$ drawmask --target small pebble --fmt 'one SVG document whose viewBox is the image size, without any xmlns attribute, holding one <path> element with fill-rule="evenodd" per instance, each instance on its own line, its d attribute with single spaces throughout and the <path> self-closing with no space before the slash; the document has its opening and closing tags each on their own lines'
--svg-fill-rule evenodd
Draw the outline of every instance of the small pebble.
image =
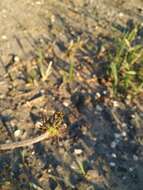
<svg viewBox="0 0 143 190">
<path fill-rule="evenodd" d="M 37 6 L 38 5 L 41 5 L 43 3 L 40 1 L 36 1 Z"/>
<path fill-rule="evenodd" d="M 127 124 L 126 123 L 122 123 L 122 127 L 127 127 Z"/>
<path fill-rule="evenodd" d="M 125 176 L 123 176 L 122 179 L 125 180 L 128 178 Z"/>
<path fill-rule="evenodd" d="M 133 115 L 132 113 L 131 118 L 133 118 L 134 120 L 135 117 L 134 113 Z"/>
<path fill-rule="evenodd" d="M 35 151 L 32 151 L 31 154 L 34 155 L 35 155 Z"/>
<path fill-rule="evenodd" d="M 121 11 L 118 15 L 119 17 L 123 17 L 124 15 L 123 11 L 122 13 Z"/>
<path fill-rule="evenodd" d="M 98 91 L 95 96 L 96 99 L 98 99 L 102 96 L 101 95 Z"/>
<path fill-rule="evenodd" d="M 117 155 L 114 153 L 112 153 L 112 157 L 115 158 L 117 158 Z"/>
<path fill-rule="evenodd" d="M 65 100 L 63 103 L 64 106 L 67 107 L 71 104 L 70 100 Z"/>
<path fill-rule="evenodd" d="M 128 136 L 127 135 L 127 134 L 124 130 L 122 133 L 123 138 L 124 137 Z"/>
<path fill-rule="evenodd" d="M 120 138 L 122 136 L 118 133 L 115 133 L 114 136 L 116 138 Z"/>
<path fill-rule="evenodd" d="M 81 149 L 74 149 L 74 153 L 77 155 L 79 155 L 83 153 L 83 150 Z"/>
<path fill-rule="evenodd" d="M 6 35 L 2 35 L 1 38 L 3 40 L 7 40 L 7 36 Z"/>
<path fill-rule="evenodd" d="M 14 62 L 16 63 L 20 61 L 20 59 L 17 55 L 15 56 L 14 57 Z"/>
<path fill-rule="evenodd" d="M 41 128 L 42 124 L 42 122 L 38 121 L 35 123 L 35 128 Z"/>
<path fill-rule="evenodd" d="M 129 170 L 131 172 L 133 172 L 134 169 L 130 167 Z"/>
<path fill-rule="evenodd" d="M 23 133 L 22 130 L 18 129 L 14 132 L 14 137 L 17 138 L 21 137 Z"/>
<path fill-rule="evenodd" d="M 53 14 L 51 17 L 51 22 L 54 23 L 55 21 L 55 16 Z"/>
<path fill-rule="evenodd" d="M 117 165 L 113 162 L 111 162 L 108 164 L 112 167 L 115 167 Z"/>
<path fill-rule="evenodd" d="M 48 173 L 51 173 L 53 171 L 50 169 L 48 169 Z"/>
<path fill-rule="evenodd" d="M 71 164 L 70 168 L 71 166 L 71 169 L 76 170 L 77 168 L 75 164 Z"/>
<path fill-rule="evenodd" d="M 138 161 L 138 156 L 134 155 L 133 154 L 133 159 L 134 161 Z"/>
<path fill-rule="evenodd" d="M 117 101 L 113 101 L 113 107 L 119 107 L 120 106 L 118 102 Z"/>
<path fill-rule="evenodd" d="M 112 141 L 110 146 L 112 147 L 110 148 L 116 148 L 117 144 L 115 141 Z"/>
<path fill-rule="evenodd" d="M 42 95 L 45 95 L 45 91 L 46 90 L 42 89 L 38 92 Z"/>
<path fill-rule="evenodd" d="M 99 113 L 100 112 L 103 110 L 101 106 L 100 105 L 96 105 L 96 109 Z"/>
<path fill-rule="evenodd" d="M 103 92 L 104 95 L 107 95 L 107 91 L 105 89 Z"/>
</svg>

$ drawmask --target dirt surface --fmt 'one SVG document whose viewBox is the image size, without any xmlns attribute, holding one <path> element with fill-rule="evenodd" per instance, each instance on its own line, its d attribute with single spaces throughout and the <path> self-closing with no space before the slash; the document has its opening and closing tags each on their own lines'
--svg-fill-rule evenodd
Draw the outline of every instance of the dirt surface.
<svg viewBox="0 0 143 190">
<path fill-rule="evenodd" d="M 89 27 L 90 28 L 93 24 L 95 22 L 101 23 L 101 27 L 104 24 L 101 22 L 112 22 L 118 20 L 124 20 L 124 22 L 129 18 L 133 18 L 140 21 L 143 19 L 143 10 L 142 12 L 143 3 L 141 0 L 123 1 L 124 0 L 118 1 L 115 0 L 111 2 L 110 0 L 92 1 L 88 1 L 82 0 L 75 3 L 72 1 L 57 1 L 45 0 L 33 1 L 35 0 L 18 1 L 16 2 L 12 0 L 8 1 L 5 0 L 0 2 L 0 26 L 1 24 L 0 33 L 0 51 L 1 55 L 5 58 L 11 54 L 17 54 L 20 56 L 29 54 L 33 49 L 36 45 L 37 40 L 48 39 L 55 38 L 49 33 L 49 29 L 53 21 L 53 25 L 57 25 L 54 27 L 59 27 L 60 32 L 62 32 L 63 24 L 65 18 L 68 24 L 72 23 L 76 27 L 77 25 L 84 28 Z M 84 18 L 86 20 L 86 22 L 83 22 Z"/>
<path fill-rule="evenodd" d="M 109 44 L 111 44 L 113 36 L 118 36 L 123 30 L 127 30 L 135 23 L 142 23 L 143 19 L 143 0 L 129 0 L 131 1 L 117 0 L 79 0 L 75 1 L 69 0 L 43 0 L 39 1 L 31 0 L 4 0 L 0 2 L 0 99 L 0 144 L 31 138 L 41 134 L 41 130 L 37 127 L 42 118 L 41 113 L 46 114 L 49 122 L 67 125 L 68 131 L 64 138 L 58 138 L 45 141 L 39 143 L 25 148 L 0 152 L 0 189 L 5 190 L 35 189 L 42 190 L 74 189 L 81 190 L 93 189 L 100 190 L 142 190 L 143 184 L 143 147 L 143 100 L 141 95 L 133 101 L 126 98 L 123 100 L 113 97 L 104 80 L 104 72 L 107 62 L 104 56 Z M 63 112 L 64 116 L 63 121 L 55 117 L 54 112 Z M 74 76 L 72 76 L 72 62 L 74 65 Z M 48 68 L 51 63 L 52 72 L 50 74 Z"/>
</svg>

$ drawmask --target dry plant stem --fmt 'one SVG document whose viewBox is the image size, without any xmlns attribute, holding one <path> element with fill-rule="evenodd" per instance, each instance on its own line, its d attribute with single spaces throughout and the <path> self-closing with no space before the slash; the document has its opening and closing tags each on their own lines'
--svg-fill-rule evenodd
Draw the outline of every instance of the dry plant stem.
<svg viewBox="0 0 143 190">
<path fill-rule="evenodd" d="M 117 122 L 116 123 L 119 127 L 121 130 L 122 123 L 119 119 L 115 111 L 116 110 L 113 110 L 111 111 L 113 119 Z"/>
<path fill-rule="evenodd" d="M 29 146 L 37 143 L 42 141 L 46 139 L 52 138 L 52 135 L 48 133 L 50 132 L 45 132 L 45 133 L 37 137 L 32 138 L 30 139 L 24 140 L 17 142 L 10 143 L 4 144 L 0 144 L 0 150 L 12 150 L 17 148 Z"/>
<path fill-rule="evenodd" d="M 132 101 L 136 104 L 136 105 L 139 110 L 139 111 L 143 112 L 143 107 L 136 99 Z"/>
</svg>

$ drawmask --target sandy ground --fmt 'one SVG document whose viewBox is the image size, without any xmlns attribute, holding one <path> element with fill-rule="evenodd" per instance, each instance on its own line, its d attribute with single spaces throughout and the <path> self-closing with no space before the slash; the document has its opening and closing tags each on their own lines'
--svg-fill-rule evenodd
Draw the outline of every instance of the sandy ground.
<svg viewBox="0 0 143 190">
<path fill-rule="evenodd" d="M 48 26 L 51 22 L 55 23 L 56 15 L 59 14 L 65 16 L 70 14 L 66 11 L 73 12 L 69 9 L 76 10 L 80 17 L 83 14 L 78 11 L 84 7 L 88 9 L 89 13 L 86 17 L 90 19 L 91 17 L 95 18 L 93 14 L 89 15 L 91 10 L 95 9 L 94 13 L 99 17 L 94 20 L 98 20 L 99 23 L 104 19 L 109 21 L 113 21 L 116 19 L 123 19 L 119 17 L 132 17 L 137 19 L 143 19 L 141 15 L 143 16 L 142 10 L 143 6 L 143 2 L 140 0 L 133 0 L 129 2 L 123 0 L 117 1 L 103 0 L 97 1 L 88 0 L 75 1 L 77 2 L 71 1 L 38 0 L 22 0 L 18 1 L 12 0 L 7 1 L 7 0 L 0 1 L 0 53 L 4 60 L 10 54 L 16 54 L 20 56 L 24 54 L 25 55 L 29 54 L 30 50 L 31 52 L 35 46 L 37 39 L 48 38 L 50 37 Z M 75 17 L 72 18 L 72 13 L 67 20 L 69 23 L 71 19 L 75 22 Z"/>
<path fill-rule="evenodd" d="M 100 43 L 106 39 L 110 40 L 108 33 L 110 33 L 112 25 L 116 26 L 119 30 L 126 25 L 128 20 L 132 19 L 138 22 L 143 22 L 143 0 L 137 0 L 76 0 L 4 0 L 0 2 L 0 110 L 0 139 L 1 143 L 5 143 L 10 139 L 8 135 L 7 128 L 11 128 L 11 133 L 18 129 L 26 131 L 26 135 L 21 137 L 24 139 L 35 135 L 34 127 L 35 121 L 39 121 L 39 109 L 44 109 L 50 111 L 60 110 L 64 112 L 66 116 L 66 121 L 71 128 L 72 137 L 61 142 L 59 147 L 56 143 L 44 142 L 35 146 L 22 150 L 6 153 L 0 152 L 0 185 L 3 184 L 5 190 L 5 183 L 9 182 L 15 186 L 8 189 L 36 189 L 27 187 L 28 182 L 31 181 L 35 184 L 40 184 L 45 190 L 49 190 L 49 183 L 52 185 L 51 189 L 59 189 L 57 188 L 52 188 L 55 183 L 54 178 L 50 178 L 52 182 L 49 182 L 49 178 L 50 174 L 54 175 L 64 189 L 70 186 L 72 187 L 68 189 L 80 189 L 81 182 L 81 189 L 85 190 L 91 185 L 90 189 L 96 187 L 95 189 L 132 190 L 142 190 L 143 183 L 142 182 L 143 171 L 142 164 L 143 151 L 138 152 L 134 130 L 130 126 L 137 126 L 132 116 L 134 112 L 138 117 L 137 125 L 142 126 L 142 119 L 143 115 L 131 105 L 126 106 L 123 102 L 116 102 L 119 104 L 116 113 L 124 124 L 122 130 L 126 130 L 124 134 L 120 133 L 119 124 L 112 114 L 112 106 L 115 100 L 111 100 L 111 106 L 107 104 L 110 98 L 103 93 L 104 87 L 98 83 L 94 76 L 96 68 L 95 61 L 99 66 L 103 65 L 101 60 L 97 58 Z M 62 75 L 59 70 L 68 71 L 67 65 L 71 62 L 66 58 L 69 44 L 72 40 L 77 41 L 79 36 L 85 43 L 87 39 L 91 46 L 88 52 L 84 52 L 77 59 L 78 67 L 78 73 L 77 81 L 69 86 L 60 79 Z M 48 81 L 41 81 L 38 71 L 35 77 L 36 83 L 28 82 L 26 76 L 32 77 L 31 72 L 37 62 L 29 59 L 34 55 L 41 46 L 45 51 L 44 63 L 47 69 L 50 59 L 53 63 L 53 72 Z M 78 175 L 79 167 L 75 159 L 80 160 L 86 163 L 89 176 L 84 176 Z M 66 176 L 70 178 L 66 181 L 70 181 L 72 185 L 67 184 L 63 185 L 62 179 Z M 80 148 L 85 152 L 80 156 L 76 155 Z M 20 179 L 20 184 L 26 182 L 23 188 L 17 186 Z M 96 98 L 98 92 L 102 92 L 98 102 Z M 116 138 L 118 145 L 117 149 L 114 147 Z M 12 60 L 13 55 L 17 55 L 17 59 Z M 90 52 L 91 47 L 94 51 Z M 84 99 L 85 105 L 82 105 Z M 83 181 L 86 187 L 83 187 Z M 95 38 L 99 35 L 100 38 Z"/>
</svg>

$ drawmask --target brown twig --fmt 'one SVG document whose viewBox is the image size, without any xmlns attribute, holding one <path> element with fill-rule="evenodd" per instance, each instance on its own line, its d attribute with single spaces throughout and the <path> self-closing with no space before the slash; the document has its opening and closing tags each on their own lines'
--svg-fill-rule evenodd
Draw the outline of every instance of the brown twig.
<svg viewBox="0 0 143 190">
<path fill-rule="evenodd" d="M 24 140 L 17 142 L 10 143 L 4 144 L 0 144 L 0 150 L 12 150 L 17 148 L 29 146 L 37 143 L 42 141 L 46 139 L 49 139 L 53 137 L 47 130 L 45 133 L 37 137 L 32 138 L 30 139 Z"/>
</svg>

